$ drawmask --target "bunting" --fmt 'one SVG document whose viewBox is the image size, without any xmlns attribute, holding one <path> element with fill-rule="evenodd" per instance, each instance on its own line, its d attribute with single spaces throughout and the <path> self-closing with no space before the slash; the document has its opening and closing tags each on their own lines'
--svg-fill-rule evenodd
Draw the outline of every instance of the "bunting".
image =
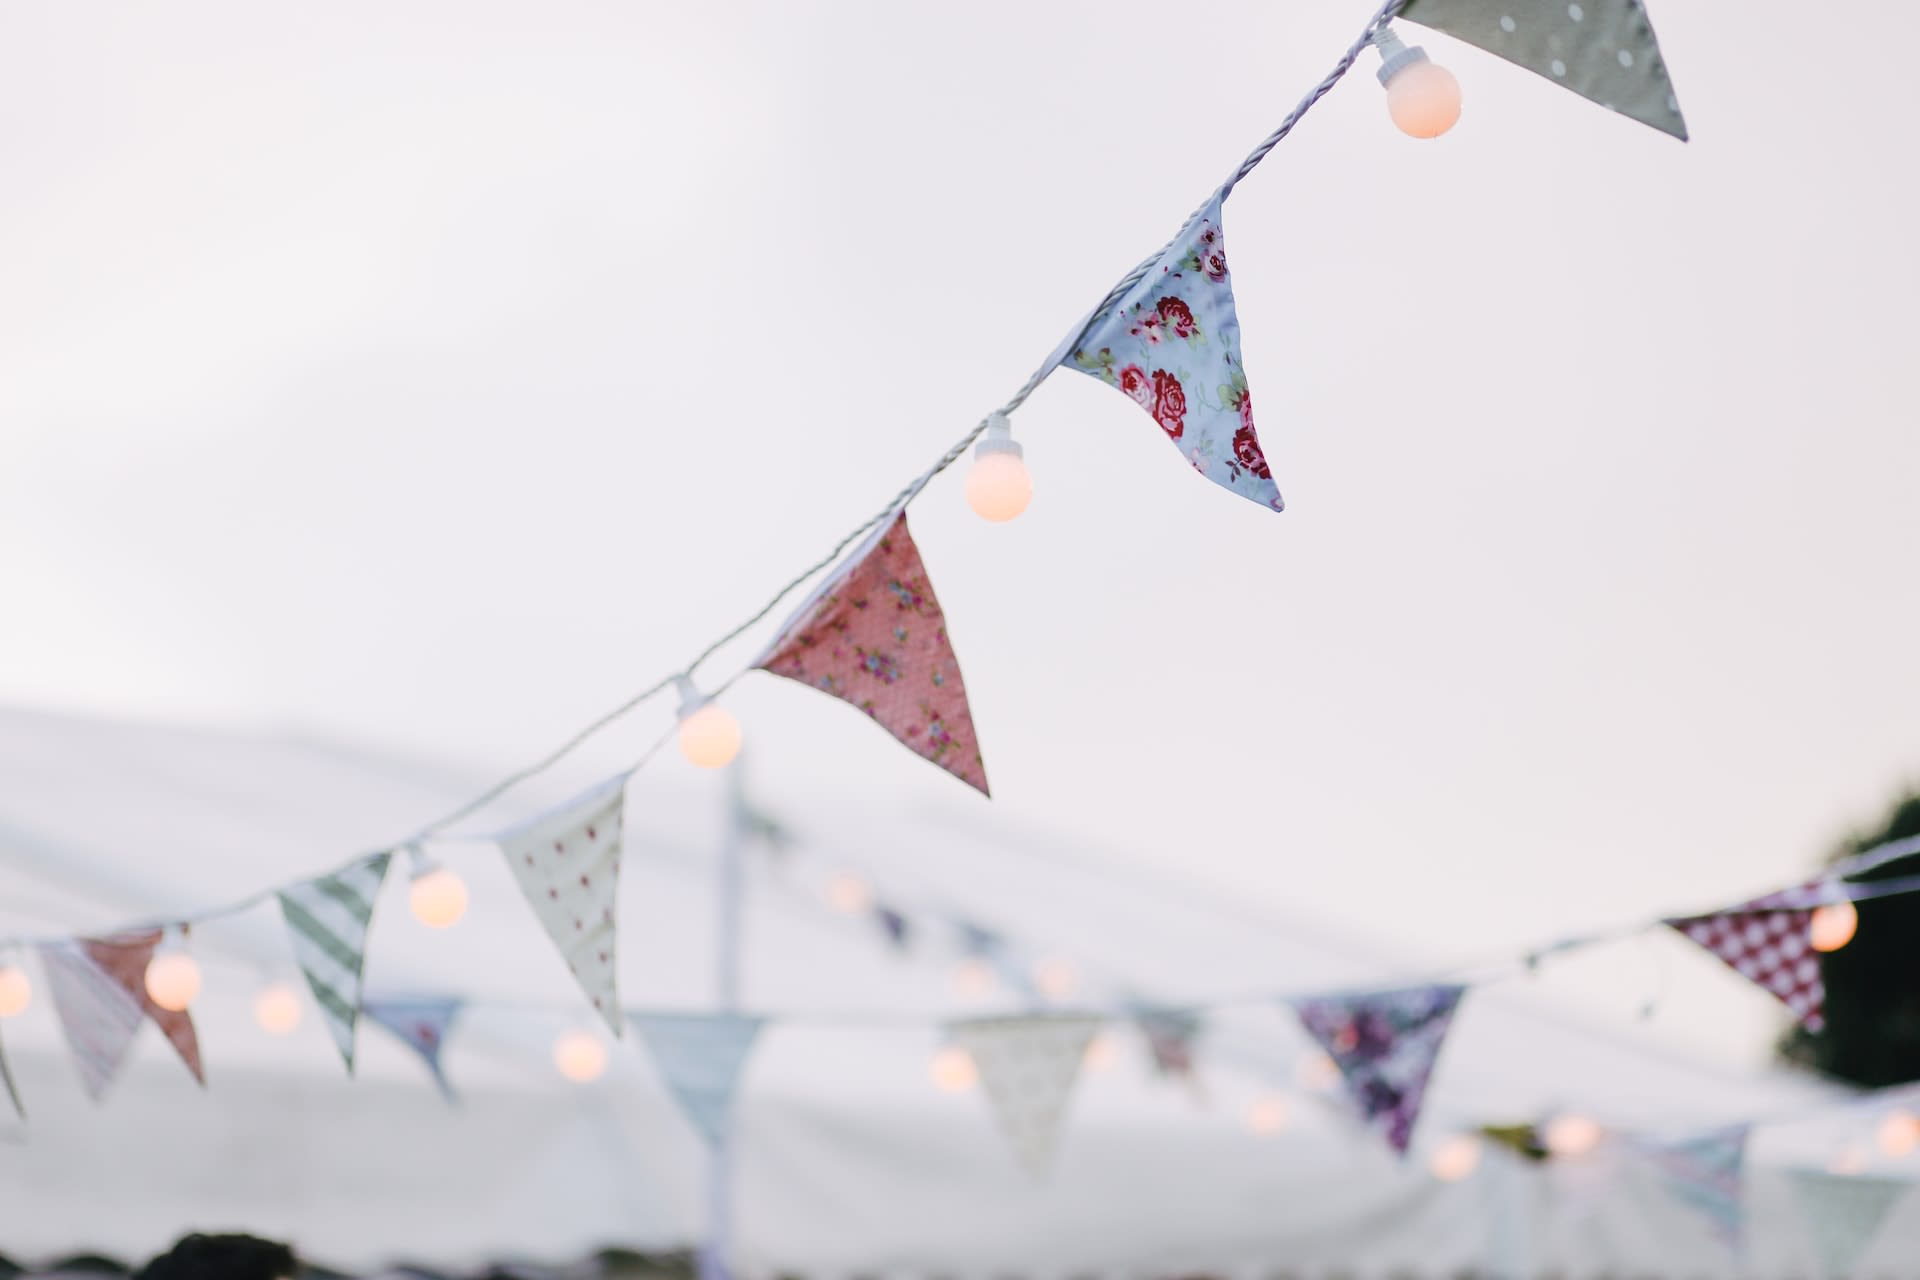
<svg viewBox="0 0 1920 1280">
<path fill-rule="evenodd" d="M 1458 985 L 1432 985 L 1391 991 L 1301 999 L 1292 1006 L 1306 1029 L 1338 1065 L 1346 1087 L 1367 1121 L 1402 1156 L 1408 1149 L 1431 1074 L 1466 988 Z"/>
<path fill-rule="evenodd" d="M 1840 1176 L 1814 1171 L 1792 1171 L 1791 1180 L 1824 1274 L 1839 1280 L 1855 1274 L 1857 1264 L 1871 1246 L 1891 1209 L 1914 1185 L 1906 1181 L 1860 1176 Z"/>
<path fill-rule="evenodd" d="M 1091 1041 L 1101 1028 L 1100 1017 L 1062 1014 L 975 1019 L 950 1024 L 948 1040 L 968 1053 L 978 1070 L 980 1083 L 1020 1163 L 1037 1178 L 1045 1175 L 1051 1167 L 1066 1109 Z"/>
<path fill-rule="evenodd" d="M 4 1051 L 4 1047 L 0 1045 L 0 1086 L 4 1086 L 9 1101 L 18 1118 L 26 1120 L 26 1112 Z"/>
<path fill-rule="evenodd" d="M 1399 16 L 1464 40 L 1574 92 L 1595 103 L 1686 141 L 1687 129 L 1646 11 L 1638 0 L 1409 0 Z"/>
<path fill-rule="evenodd" d="M 44 944 L 39 951 L 57 1018 L 74 1059 L 84 1092 L 92 1102 L 100 1102 L 121 1070 L 144 1017 L 142 1008 L 121 985 L 99 969 L 75 940 Z"/>
<path fill-rule="evenodd" d="M 622 1029 L 617 996 L 617 893 L 621 854 L 625 774 L 621 775 L 601 784 L 572 801 L 500 836 L 497 841 L 519 884 L 586 996 L 617 1037 Z"/>
<path fill-rule="evenodd" d="M 890 944 L 897 950 L 905 950 L 910 946 L 912 938 L 912 923 L 904 913 L 886 904 L 875 904 L 874 916 Z"/>
<path fill-rule="evenodd" d="M 719 1144 L 729 1131 L 734 1100 L 740 1075 L 764 1023 L 762 1018 L 735 1014 L 641 1015 L 629 1015 L 645 1043 L 661 1077 L 689 1122 L 711 1144 Z"/>
<path fill-rule="evenodd" d="M 1184 1009 L 1144 1009 L 1135 1014 L 1135 1022 L 1146 1040 L 1153 1065 L 1157 1073 L 1164 1077 L 1186 1078 L 1193 1076 L 1195 1044 L 1203 1026 L 1199 1013 Z"/>
<path fill-rule="evenodd" d="M 450 1103 L 458 1100 L 444 1072 L 441 1058 L 447 1037 L 464 1006 L 464 1002 L 455 998 L 368 1001 L 361 1006 L 362 1013 L 395 1037 L 423 1060 L 444 1098 Z"/>
<path fill-rule="evenodd" d="M 1659 1172 L 1673 1196 L 1703 1216 L 1716 1237 L 1738 1252 L 1743 1232 L 1743 1209 L 1742 1190 L 1748 1127 L 1742 1124 L 1671 1144 L 1641 1146 L 1644 1154 Z"/>
<path fill-rule="evenodd" d="M 985 794 L 990 794 L 960 668 L 950 642 L 945 619 L 902 510 L 889 524 L 882 524 L 794 614 L 755 666 L 829 694 L 864 711 L 904 745 Z"/>
<path fill-rule="evenodd" d="M 365 949 L 373 910 L 391 860 L 391 853 L 381 853 L 365 862 L 278 892 L 278 899 L 296 957 L 349 1074 L 353 1072 Z"/>
<path fill-rule="evenodd" d="M 1124 393 L 1149 414 L 1186 461 L 1205 478 L 1277 512 L 1284 504 L 1255 430 L 1247 381 L 1241 362 L 1237 314 L 1224 251 L 1221 208 L 1223 196 L 1217 193 L 1131 289 L 1088 323 L 1059 353 L 1065 366 L 1098 378 Z"/>
<path fill-rule="evenodd" d="M 1810 1032 L 1824 1029 L 1824 986 L 1819 957 L 1811 945 L 1809 932 L 1814 910 L 1831 896 L 1835 887 L 1824 878 L 1705 915 L 1667 919 L 1665 923 L 1780 1000 Z"/>
</svg>

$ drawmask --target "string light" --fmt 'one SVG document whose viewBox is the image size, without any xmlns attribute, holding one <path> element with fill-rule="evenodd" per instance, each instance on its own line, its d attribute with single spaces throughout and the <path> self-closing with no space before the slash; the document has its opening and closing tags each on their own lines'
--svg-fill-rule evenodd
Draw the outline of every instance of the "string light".
<svg viewBox="0 0 1920 1280">
<path fill-rule="evenodd" d="M 1859 921 L 1857 909 L 1851 900 L 1821 905 L 1812 912 L 1808 930 L 1809 943 L 1814 950 L 1824 953 L 1836 952 L 1846 946 L 1855 936 Z"/>
<path fill-rule="evenodd" d="M 978 1068 L 971 1055 L 964 1049 L 957 1046 L 945 1046 L 936 1052 L 930 1063 L 930 1075 L 935 1086 L 943 1092 L 962 1093 L 972 1090 L 978 1082 Z"/>
<path fill-rule="evenodd" d="M 840 872 L 833 875 L 827 882 L 824 895 L 828 903 L 835 911 L 849 915 L 860 915 L 871 909 L 874 901 L 873 887 L 863 877 L 851 872 Z"/>
<path fill-rule="evenodd" d="M 1900 1158 L 1909 1155 L 1920 1145 L 1920 1118 L 1907 1110 L 1901 1109 L 1888 1114 L 1879 1125 L 1876 1137 L 1879 1148 L 1887 1157 Z"/>
<path fill-rule="evenodd" d="M 996 987 L 996 978 L 992 965 L 984 959 L 976 956 L 964 958 L 956 967 L 953 974 L 953 986 L 956 994 L 965 997 L 978 999 L 991 994 Z"/>
<path fill-rule="evenodd" d="M 1829 1172 L 1837 1176 L 1855 1176 L 1865 1171 L 1868 1161 L 1868 1154 L 1859 1143 L 1849 1143 L 1836 1152 L 1829 1162 L 1827 1167 Z"/>
<path fill-rule="evenodd" d="M 608 1049 L 600 1037 L 592 1032 L 576 1030 L 561 1034 L 555 1042 L 552 1053 L 554 1063 L 560 1074 L 569 1081 L 582 1084 L 589 1083 L 601 1077 L 607 1068 L 609 1057 Z"/>
<path fill-rule="evenodd" d="M 1542 1137 L 1547 1150 L 1556 1157 L 1573 1158 L 1588 1154 L 1599 1145 L 1604 1136 L 1603 1127 L 1592 1118 L 1575 1113 L 1563 1113 L 1552 1118 L 1543 1128 Z"/>
<path fill-rule="evenodd" d="M 975 461 L 966 478 L 965 489 L 968 504 L 980 517 L 995 523 L 1006 522 L 1020 515 L 1029 505 L 1032 494 L 1031 478 L 1023 458 L 1023 447 L 1012 439 L 1010 422 L 1005 414 L 996 412 L 988 416 L 986 432 L 975 447 Z"/>
<path fill-rule="evenodd" d="M 1429 1170 L 1433 1177 L 1444 1182 L 1458 1182 L 1470 1177 L 1478 1167 L 1483 1153 L 1483 1143 L 1477 1136 L 1470 1134 L 1457 1134 L 1448 1138 L 1436 1148 L 1429 1160 Z"/>
<path fill-rule="evenodd" d="M 1079 972 L 1071 962 L 1057 957 L 1047 957 L 1036 963 L 1033 972 L 1034 983 L 1041 995 L 1050 1000 L 1059 1001 L 1068 999 L 1077 991 L 1079 984 Z"/>
<path fill-rule="evenodd" d="M 201 991 L 202 975 L 197 961 L 186 951 L 184 930 L 168 930 L 159 948 L 150 959 L 144 974 L 145 991 L 156 1006 L 171 1013 L 185 1011 Z"/>
<path fill-rule="evenodd" d="M 1268 1094 L 1256 1100 L 1248 1109 L 1246 1116 L 1246 1126 L 1253 1134 L 1261 1136 L 1273 1136 L 1284 1130 L 1290 1118 L 1290 1108 L 1286 1098 L 1276 1094 Z"/>
<path fill-rule="evenodd" d="M 738 754 L 742 743 L 742 731 L 738 720 L 731 712 L 700 693 L 689 678 L 683 676 L 676 679 L 681 697 L 677 738 L 682 755 L 697 768 L 718 769 L 730 764 Z"/>
<path fill-rule="evenodd" d="M 1462 97 L 1459 82 L 1451 72 L 1431 61 L 1422 47 L 1405 45 L 1389 27 L 1381 27 L 1373 41 L 1383 60 L 1377 76 L 1386 90 L 1390 118 L 1402 132 L 1414 138 L 1429 139 L 1440 136 L 1451 129 L 1461 115 Z"/>
<path fill-rule="evenodd" d="M 304 1006 L 299 994 L 289 983 L 276 982 L 262 989 L 256 997 L 254 1004 L 254 1015 L 259 1026 L 268 1033 L 277 1036 L 289 1035 L 298 1028 L 303 1017 Z"/>
<path fill-rule="evenodd" d="M 16 965 L 0 966 L 0 1018 L 10 1018 L 20 1015 L 30 1006 L 32 994 L 31 985 L 24 970 Z"/>
<path fill-rule="evenodd" d="M 469 896 L 465 883 L 457 874 L 415 850 L 415 865 L 409 893 L 409 906 L 412 913 L 421 924 L 434 929 L 452 928 L 463 918 L 468 908 Z"/>
<path fill-rule="evenodd" d="M 1119 1047 L 1114 1037 L 1109 1032 L 1099 1032 L 1089 1040 L 1083 1055 L 1083 1068 L 1090 1073 L 1104 1072 L 1117 1062 L 1119 1054 Z"/>
</svg>

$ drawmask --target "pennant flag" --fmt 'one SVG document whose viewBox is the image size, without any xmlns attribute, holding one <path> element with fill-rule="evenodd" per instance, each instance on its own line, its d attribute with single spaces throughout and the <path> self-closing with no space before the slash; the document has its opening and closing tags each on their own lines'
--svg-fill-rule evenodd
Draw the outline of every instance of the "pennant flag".
<svg viewBox="0 0 1920 1280">
<path fill-rule="evenodd" d="M 4 1049 L 0 1047 L 0 1085 L 4 1085 L 7 1096 L 17 1116 L 22 1120 L 26 1120 L 26 1112 L 18 1091 L 17 1086 L 4 1053 Z"/>
<path fill-rule="evenodd" d="M 1562 86 L 1610 110 L 1642 122 L 1685 141 L 1687 129 L 1647 14 L 1638 0 L 1409 0 L 1399 16 L 1468 42 Z"/>
<path fill-rule="evenodd" d="M 1672 1195 L 1704 1216 L 1716 1236 L 1731 1247 L 1739 1249 L 1743 1223 L 1742 1183 L 1748 1127 L 1741 1125 L 1672 1144 L 1642 1146 L 1643 1152 L 1660 1172 Z"/>
<path fill-rule="evenodd" d="M 1059 363 L 1112 384 L 1146 411 L 1194 469 L 1210 480 L 1277 512 L 1284 504 L 1254 428 L 1247 381 L 1241 363 L 1238 320 L 1223 247 L 1221 197 L 1217 194 L 1134 286 L 1062 347 Z"/>
<path fill-rule="evenodd" d="M 622 1031 L 616 988 L 617 952 L 617 893 L 622 837 L 624 788 L 626 773 L 597 786 L 571 802 L 500 836 L 498 843 L 535 912 L 558 947 L 576 981 L 617 1037 Z"/>
<path fill-rule="evenodd" d="M 189 1012 L 161 1009 L 146 992 L 145 972 L 164 934 L 157 929 L 142 933 L 123 935 L 105 939 L 81 939 L 78 944 L 87 959 L 130 998 L 141 1013 L 159 1027 L 197 1081 L 204 1087 L 205 1077 L 194 1025 Z"/>
<path fill-rule="evenodd" d="M 1144 1009 L 1135 1014 L 1135 1022 L 1146 1039 L 1156 1073 L 1169 1077 L 1191 1077 L 1194 1069 L 1194 1045 L 1203 1026 L 1199 1015 L 1189 1010 L 1169 1009 Z"/>
<path fill-rule="evenodd" d="M 1824 985 L 1818 953 L 1813 950 L 1809 934 L 1814 909 L 1834 894 L 1835 886 L 1822 879 L 1701 916 L 1668 919 L 1665 923 L 1786 1004 L 1802 1024 L 1815 1033 L 1824 1028 Z"/>
<path fill-rule="evenodd" d="M 76 1064 L 84 1091 L 92 1102 L 99 1102 L 119 1073 L 145 1015 L 141 1007 L 122 986 L 99 969 L 75 941 L 44 944 L 39 951 L 55 1011 Z"/>
<path fill-rule="evenodd" d="M 1083 1015 L 1033 1015 L 961 1021 L 948 1026 L 949 1041 L 969 1053 L 978 1071 L 981 1085 L 1019 1161 L 1034 1177 L 1044 1176 L 1051 1166 L 1065 1112 L 1090 1043 L 1101 1027 L 1101 1018 Z"/>
<path fill-rule="evenodd" d="M 891 523 L 878 528 L 796 612 L 756 666 L 834 696 L 865 712 L 904 745 L 985 794 L 990 794 L 961 673 L 948 636 L 945 619 L 902 511 Z"/>
<path fill-rule="evenodd" d="M 418 1054 L 427 1066 L 443 1096 L 450 1103 L 457 1099 L 444 1073 L 441 1056 L 448 1035 L 463 1006 L 463 1001 L 453 998 L 370 1001 L 361 1006 L 362 1012 Z"/>
<path fill-rule="evenodd" d="M 693 1127 L 711 1144 L 718 1144 L 728 1131 L 735 1093 L 742 1069 L 763 1024 L 763 1018 L 731 1014 L 702 1015 L 630 1014 L 663 1080 Z"/>
<path fill-rule="evenodd" d="M 1823 1172 L 1793 1171 L 1790 1175 L 1825 1275 L 1840 1279 L 1854 1274 L 1857 1262 L 1870 1247 L 1891 1209 L 1914 1185 L 1900 1180 L 1867 1177 L 1830 1175 Z"/>
<path fill-rule="evenodd" d="M 876 904 L 874 910 L 875 917 L 891 945 L 900 950 L 906 950 L 911 943 L 912 925 L 908 918 L 900 911 L 884 904 Z"/>
<path fill-rule="evenodd" d="M 1437 985 L 1354 995 L 1308 998 L 1294 1002 L 1294 1009 L 1306 1029 L 1339 1066 L 1347 1090 L 1360 1107 L 1369 1125 L 1379 1131 L 1399 1154 L 1406 1154 L 1432 1071 L 1466 987 L 1454 985 Z"/>
<path fill-rule="evenodd" d="M 374 906 L 391 860 L 391 853 L 383 853 L 349 868 L 278 892 L 282 914 L 292 938 L 294 953 L 350 1075 L 353 1070 L 365 948 Z"/>
</svg>

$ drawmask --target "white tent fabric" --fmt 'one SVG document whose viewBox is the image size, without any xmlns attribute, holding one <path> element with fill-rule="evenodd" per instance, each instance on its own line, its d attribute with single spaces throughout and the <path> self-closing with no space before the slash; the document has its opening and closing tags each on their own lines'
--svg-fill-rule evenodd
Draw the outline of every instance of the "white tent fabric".
<svg viewBox="0 0 1920 1280">
<path fill-rule="evenodd" d="M 839 815 L 826 797 L 791 855 L 756 853 L 749 865 L 743 979 L 747 1008 L 772 1017 L 741 1085 L 733 1261 L 741 1275 L 992 1277 L 1608 1275 L 1795 1277 L 1813 1272 L 1815 1248 L 1791 1196 L 1789 1169 L 1822 1166 L 1840 1139 L 1844 1099 L 1792 1075 L 1710 1069 L 1547 1009 L 1521 984 L 1472 992 L 1444 1053 L 1411 1159 L 1399 1163 L 1300 1069 L 1313 1050 L 1276 1002 L 1252 1000 L 1217 1015 L 1200 1055 L 1203 1096 L 1152 1077 L 1137 1054 L 1082 1079 L 1050 1178 L 1032 1179 L 1008 1151 L 981 1096 L 939 1093 L 927 1077 L 940 1017 L 1015 1008 L 1013 997 L 962 998 L 946 964 L 890 956 L 879 929 L 822 911 L 800 887 L 807 860 L 865 865 L 909 904 L 943 902 L 1082 964 L 1093 1003 L 1100 973 L 1161 999 L 1352 986 L 1410 976 L 1314 927 L 1255 922 L 1040 851 L 1051 841 L 947 815 L 878 813 L 869 798 Z M 45 999 L 1 1027 L 31 1118 L 0 1127 L 0 1250 L 23 1257 L 87 1248 L 144 1257 L 187 1228 L 242 1228 L 286 1238 L 331 1264 L 573 1257 L 598 1246 L 672 1247 L 698 1241 L 704 1220 L 706 1151 L 633 1044 L 596 1084 L 566 1085 L 547 1058 L 556 1034 L 594 1025 L 565 968 L 498 856 L 477 842 L 438 850 L 473 888 L 470 917 L 444 934 L 412 921 L 398 867 L 376 911 L 366 973 L 369 997 L 456 993 L 475 999 L 445 1059 L 463 1103 L 448 1108 L 406 1050 L 363 1025 L 358 1077 L 349 1081 L 317 1015 L 284 1040 L 258 1030 L 248 1007 L 265 980 L 299 980 L 272 906 L 194 931 L 209 981 L 196 1010 L 210 1083 L 202 1093 L 151 1029 L 102 1107 L 83 1099 Z M 488 781 L 324 745 L 7 711 L 0 714 L 0 932 L 75 933 L 195 908 L 318 871 L 402 837 Z M 626 1006 L 697 1009 L 712 999 L 713 880 L 724 788 L 684 789 L 642 770 L 629 793 L 619 982 Z M 1541 1169 L 1490 1152 L 1468 1180 L 1441 1184 L 1424 1170 L 1433 1145 L 1459 1128 L 1575 1107 L 1617 1125 L 1675 1132 L 1770 1116 L 1752 1143 L 1747 1256 L 1738 1265 L 1700 1221 L 1612 1145 L 1588 1159 Z M 1861 1264 L 1868 1273 L 1920 1255 L 1920 1201 L 1898 1205 Z M 524 816 L 593 777 L 543 779 L 472 830 Z M 1242 1122 L 1247 1102 L 1275 1089 L 1288 1094 L 1289 1121 L 1280 1134 L 1256 1137 Z M 785 1011 L 848 1017 L 781 1022 Z"/>
</svg>

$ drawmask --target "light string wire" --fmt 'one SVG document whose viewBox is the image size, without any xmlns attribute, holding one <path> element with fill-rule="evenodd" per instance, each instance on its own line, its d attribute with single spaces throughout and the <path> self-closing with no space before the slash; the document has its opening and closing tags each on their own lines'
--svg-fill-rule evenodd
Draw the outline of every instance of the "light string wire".
<svg viewBox="0 0 1920 1280">
<path fill-rule="evenodd" d="M 683 679 L 690 680 L 717 653 L 765 620 L 789 595 L 835 563 L 853 545 L 916 498 L 931 481 L 953 465 L 986 430 L 992 418 L 1015 413 L 1059 364 L 1057 357 L 1049 357 L 1008 400 L 958 439 L 929 467 L 902 487 L 883 508 L 844 535 L 826 554 L 794 576 L 746 618 L 706 646 L 683 669 L 658 680 L 607 711 L 535 761 L 509 773 L 471 799 L 390 846 L 360 855 L 326 871 L 258 890 L 232 902 L 193 913 L 121 927 L 115 933 L 131 933 L 172 926 L 183 927 L 251 910 L 285 889 L 362 865 L 377 857 L 422 844 L 475 815 L 519 785 L 551 769 L 596 735 Z M 1402 9 L 1408 0 L 1387 0 L 1333 68 L 1242 161 L 1232 175 L 1190 216 L 1172 239 L 1129 271 L 1084 319 L 1063 351 L 1077 345 L 1101 314 L 1135 285 L 1212 202 L 1232 191 L 1346 74 L 1377 33 Z M 717 698 L 746 673 L 742 669 L 707 697 Z M 56 939 L 0 938 L 2 947 Z M 651 747 L 628 773 L 642 767 L 660 748 L 665 739 Z"/>
</svg>

